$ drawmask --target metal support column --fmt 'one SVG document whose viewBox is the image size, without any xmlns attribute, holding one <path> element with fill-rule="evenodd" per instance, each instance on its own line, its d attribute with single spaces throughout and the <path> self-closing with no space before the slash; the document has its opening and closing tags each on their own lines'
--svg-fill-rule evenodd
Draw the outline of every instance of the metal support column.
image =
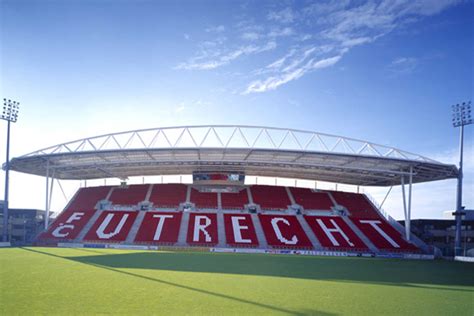
<svg viewBox="0 0 474 316">
<path fill-rule="evenodd" d="M 17 121 L 19 109 L 19 102 L 13 101 L 9 99 L 4 98 L 3 109 L 0 115 L 0 119 L 7 121 L 7 144 L 6 151 L 5 174 L 5 191 L 3 207 L 3 233 L 2 240 L 6 243 L 9 239 L 9 234 L 8 230 L 9 222 L 9 175 L 10 166 L 9 161 L 10 139 L 10 123 L 13 122 L 13 123 Z"/>
<path fill-rule="evenodd" d="M 409 242 L 410 241 L 411 231 L 411 208 L 412 202 L 411 204 L 412 198 L 412 192 L 413 172 L 413 168 L 414 167 L 410 166 L 409 185 L 408 204 L 408 210 L 407 208 L 408 213 L 408 217 L 406 221 L 407 233 L 408 231 L 406 238 Z"/>
<path fill-rule="evenodd" d="M 51 178 L 50 182 L 49 195 L 49 200 L 48 205 L 50 211 L 52 203 L 52 198 L 54 183 L 55 170 L 53 169 Z"/>
<path fill-rule="evenodd" d="M 46 164 L 46 187 L 45 196 L 45 213 L 46 211 L 45 218 L 45 227 L 44 225 L 45 230 L 47 230 L 49 225 L 49 159 Z"/>
<path fill-rule="evenodd" d="M 3 239 L 2 237 L 3 242 L 7 242 L 8 240 L 8 231 L 9 203 L 8 199 L 9 193 L 9 158 L 10 136 L 10 122 L 8 119 L 7 124 L 7 145 L 6 152 L 5 175 L 5 185 L 3 209 Z"/>
<path fill-rule="evenodd" d="M 407 206 L 406 202 L 405 185 L 405 177 L 403 174 L 401 177 L 401 185 L 402 191 L 403 205 L 404 211 L 405 225 L 405 233 L 407 239 L 409 235 L 408 224 L 407 226 L 408 217 Z"/>
<path fill-rule="evenodd" d="M 394 186 L 391 186 L 386 194 L 379 207 L 381 210 L 383 206 L 391 191 L 393 187 Z M 357 193 L 359 193 L 359 190 L 358 191 Z M 359 189 L 359 186 L 357 188 Z"/>
<path fill-rule="evenodd" d="M 414 167 L 410 166 L 409 180 L 408 197 L 408 204 L 407 206 L 405 187 L 405 175 L 401 175 L 401 182 L 402 194 L 404 211 L 405 221 L 405 234 L 406 240 L 410 241 L 411 233 L 410 231 L 411 227 L 411 210 L 412 190 L 413 172 L 413 168 Z"/>
<path fill-rule="evenodd" d="M 462 217 L 465 213 L 464 212 L 464 208 L 462 204 L 462 192 L 463 170 L 463 151 L 464 129 L 464 125 L 470 125 L 474 123 L 472 118 L 471 111 L 471 101 L 467 102 L 463 102 L 462 104 L 457 104 L 452 106 L 453 114 L 452 121 L 453 127 L 460 127 L 460 145 L 459 149 L 460 157 L 458 179 L 457 185 L 456 204 L 456 210 L 454 214 L 456 223 L 455 242 L 454 251 L 455 249 L 455 255 L 457 256 L 461 255 L 462 248 L 461 245 L 461 239 Z"/>
<path fill-rule="evenodd" d="M 457 181 L 456 209 L 455 216 L 456 225 L 455 238 L 455 255 L 461 255 L 462 250 L 461 243 L 461 239 L 462 217 L 463 213 L 462 198 L 462 193 L 463 171 L 463 151 L 464 129 L 464 125 L 460 125 L 460 148 L 459 150 L 460 154 L 459 171 Z"/>
<path fill-rule="evenodd" d="M 59 179 L 56 179 L 56 180 L 61 191 L 66 202 L 70 201 L 69 200 L 67 197 L 65 192 L 63 188 Z"/>
</svg>

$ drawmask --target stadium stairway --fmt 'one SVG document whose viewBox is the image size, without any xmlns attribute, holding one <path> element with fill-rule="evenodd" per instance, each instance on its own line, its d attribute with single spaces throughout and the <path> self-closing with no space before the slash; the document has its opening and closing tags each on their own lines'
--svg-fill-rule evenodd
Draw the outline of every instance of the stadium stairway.
<svg viewBox="0 0 474 316">
<path fill-rule="evenodd" d="M 291 203 L 291 205 L 293 205 L 297 204 L 293 195 L 292 192 L 291 192 L 289 187 L 285 187 L 285 189 L 289 198 L 289 199 Z"/>
<path fill-rule="evenodd" d="M 187 236 L 187 232 L 189 223 L 190 213 L 188 212 L 183 212 L 182 218 L 181 219 L 180 230 L 178 236 L 177 245 L 180 246 L 186 246 L 187 244 L 186 240 Z"/>
<path fill-rule="evenodd" d="M 224 217 L 222 212 L 217 212 L 217 225 L 218 231 L 217 229 L 218 235 L 218 242 L 217 246 L 220 247 L 226 247 L 225 224 L 224 226 Z"/>
<path fill-rule="evenodd" d="M 139 211 L 138 215 L 136 218 L 134 223 L 131 228 L 125 241 L 128 244 L 133 244 L 134 241 L 138 231 L 142 223 L 146 213 L 146 211 Z"/>
<path fill-rule="evenodd" d="M 186 201 L 184 202 L 188 203 L 192 202 L 190 201 L 191 199 L 191 186 L 187 186 L 186 195 Z"/>
<path fill-rule="evenodd" d="M 379 251 L 366 235 L 362 233 L 358 227 L 352 222 L 348 216 L 341 216 L 341 217 L 343 220 L 357 236 L 358 237 L 364 242 L 371 251 L 375 252 Z"/>
<path fill-rule="evenodd" d="M 152 193 L 154 185 L 155 184 L 150 184 L 149 188 L 148 189 L 147 193 L 144 200 L 146 202 L 150 202 L 150 197 Z"/>
<path fill-rule="evenodd" d="M 253 196 L 251 192 L 250 187 L 246 187 L 246 190 L 248 195 L 248 199 L 250 204 L 254 204 Z"/>
<path fill-rule="evenodd" d="M 220 211 L 222 208 L 222 194 L 223 193 L 219 192 L 217 194 L 217 206 Z"/>
<path fill-rule="evenodd" d="M 78 235 L 74 242 L 82 242 L 83 240 L 83 239 L 87 233 L 100 216 L 102 214 L 103 210 L 97 210 L 95 213 L 89 220 Z"/>
<path fill-rule="evenodd" d="M 410 236 L 411 240 L 410 241 L 418 247 L 422 249 L 423 251 L 428 252 L 430 247 L 417 236 L 411 232 Z M 387 213 L 388 217 L 389 218 L 385 217 L 385 218 L 394 228 L 402 234 L 402 236 L 405 236 L 405 227 L 398 222 L 389 215 Z"/>
<path fill-rule="evenodd" d="M 302 215 L 296 215 L 296 217 L 302 228 L 304 232 L 312 244 L 315 250 L 322 250 L 323 248 L 321 244 Z"/>
<path fill-rule="evenodd" d="M 252 213 L 251 216 L 254 226 L 257 238 L 259 244 L 259 248 L 264 249 L 268 248 L 268 244 L 259 219 L 258 216 L 258 214 L 254 213 Z"/>
<path fill-rule="evenodd" d="M 406 232 L 405 231 L 405 227 L 388 214 L 383 211 L 378 203 L 376 203 L 374 198 L 369 194 L 365 193 L 366 198 L 371 205 L 373 206 L 375 210 L 381 218 L 385 220 L 402 235 L 403 239 L 405 239 Z M 424 242 L 417 236 L 411 232 L 410 235 L 410 242 L 425 252 L 429 252 L 429 246 Z"/>
<path fill-rule="evenodd" d="M 334 206 L 338 206 L 338 204 L 334 197 L 329 190 L 328 192 L 327 190 L 327 193 Z"/>
</svg>

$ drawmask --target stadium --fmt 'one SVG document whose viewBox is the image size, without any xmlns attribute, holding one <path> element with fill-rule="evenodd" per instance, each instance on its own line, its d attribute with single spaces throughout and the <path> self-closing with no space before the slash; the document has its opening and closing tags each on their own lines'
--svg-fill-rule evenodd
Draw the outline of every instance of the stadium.
<svg viewBox="0 0 474 316">
<path fill-rule="evenodd" d="M 0 115 L 0 232 L 0 315 L 344 315 L 474 315 L 474 148 L 472 139 L 473 45 L 474 32 L 473 1 L 452 0 L 283 0 L 153 0 L 87 1 L 1 0 L 0 5 L 0 93 L 4 103 Z"/>
<path fill-rule="evenodd" d="M 423 288 L 441 288 L 447 295 L 451 290 L 459 303 L 441 307 L 435 297 L 425 293 L 433 308 L 445 312 L 469 313 L 472 307 L 472 264 L 453 262 L 435 262 L 432 249 L 381 209 L 363 193 L 271 185 L 245 185 L 245 176 L 267 176 L 326 181 L 357 186 L 407 186 L 406 221 L 410 224 L 411 184 L 457 177 L 457 167 L 401 150 L 355 139 L 307 131 L 256 126 L 219 126 L 188 126 L 137 130 L 82 139 L 45 148 L 11 160 L 11 170 L 58 180 L 83 180 L 117 178 L 123 180 L 119 186 L 81 187 L 63 210 L 37 238 L 33 248 L 2 249 L 7 261 L 33 256 L 39 273 L 51 279 L 40 284 L 63 284 L 72 271 L 74 284 L 67 295 L 79 295 L 87 307 L 72 307 L 71 312 L 98 313 L 133 313 L 138 311 L 129 300 L 101 309 L 83 292 L 90 285 L 92 294 L 110 279 L 116 291 L 145 291 L 140 288 L 157 287 L 157 291 L 173 288 L 172 295 L 193 297 L 188 303 L 172 299 L 162 307 L 166 313 L 216 313 L 220 310 L 237 314 L 246 313 L 320 314 L 305 291 L 322 296 L 328 286 L 337 298 L 360 287 L 374 287 L 362 296 L 376 305 L 369 310 L 385 313 L 393 308 L 381 298 L 372 298 L 371 290 L 400 295 L 401 303 L 396 313 L 415 311 L 417 307 L 399 286 L 411 286 L 415 292 Z M 188 184 L 149 183 L 128 185 L 127 178 L 135 176 L 152 176 L 191 173 L 193 181 Z M 181 284 L 188 277 L 198 284 L 208 278 L 219 283 L 212 291 Z M 264 293 L 277 284 L 285 303 L 279 305 Z M 46 299 L 60 314 L 69 310 L 70 304 L 56 304 Z M 4 295 L 3 307 L 11 311 L 9 294 Z M 323 304 L 335 304 L 339 299 L 330 295 L 331 299 L 322 299 Z M 323 284 L 298 284 L 307 279 Z M 6 272 L 18 266 L 5 263 Z M 137 297 L 136 302 L 142 306 L 150 305 Z M 52 184 L 52 180 L 46 180 L 46 193 Z M 14 310 L 28 312 L 30 305 Z M 295 288 L 290 294 L 285 291 L 286 286 Z M 238 296 L 241 291 L 256 294 Z M 61 295 L 56 290 L 50 289 L 52 295 Z M 350 313 L 346 305 L 340 312 Z M 288 279 L 279 284 L 278 277 Z M 302 279 L 293 285 L 293 278 Z M 357 313 L 366 313 L 362 307 Z"/>
</svg>

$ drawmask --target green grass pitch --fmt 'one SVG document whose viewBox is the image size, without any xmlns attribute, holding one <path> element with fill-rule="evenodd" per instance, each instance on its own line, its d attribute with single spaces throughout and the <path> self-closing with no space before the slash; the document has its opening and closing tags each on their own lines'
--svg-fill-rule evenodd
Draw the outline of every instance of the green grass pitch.
<svg viewBox="0 0 474 316">
<path fill-rule="evenodd" d="M 0 248 L 0 315 L 33 315 L 37 314 L 60 315 L 93 315 L 97 314 L 126 315 L 236 315 L 272 314 L 293 315 L 474 315 L 474 264 L 443 261 L 416 261 L 362 258 L 344 258 L 285 255 L 238 254 L 191 252 L 139 251 L 82 248 L 76 249 L 44 248 Z"/>
</svg>

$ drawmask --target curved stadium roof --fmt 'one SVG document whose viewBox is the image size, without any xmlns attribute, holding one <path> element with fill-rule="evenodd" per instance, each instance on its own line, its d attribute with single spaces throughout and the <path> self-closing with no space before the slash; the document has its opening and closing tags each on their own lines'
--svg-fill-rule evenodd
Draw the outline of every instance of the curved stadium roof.
<svg viewBox="0 0 474 316">
<path fill-rule="evenodd" d="M 91 137 L 52 146 L 12 159 L 10 163 L 11 170 L 42 176 L 46 176 L 49 167 L 49 175 L 59 179 L 73 179 L 126 178 L 132 176 L 142 176 L 176 174 L 189 174 L 200 171 L 229 172 L 242 172 L 247 175 L 297 178 L 357 185 L 376 186 L 399 185 L 403 175 L 407 175 L 412 167 L 413 183 L 455 178 L 458 172 L 456 166 L 446 164 L 415 154 L 395 148 L 356 139 L 302 130 L 254 126 L 209 125 L 211 126 L 182 126 L 137 130 Z"/>
</svg>

